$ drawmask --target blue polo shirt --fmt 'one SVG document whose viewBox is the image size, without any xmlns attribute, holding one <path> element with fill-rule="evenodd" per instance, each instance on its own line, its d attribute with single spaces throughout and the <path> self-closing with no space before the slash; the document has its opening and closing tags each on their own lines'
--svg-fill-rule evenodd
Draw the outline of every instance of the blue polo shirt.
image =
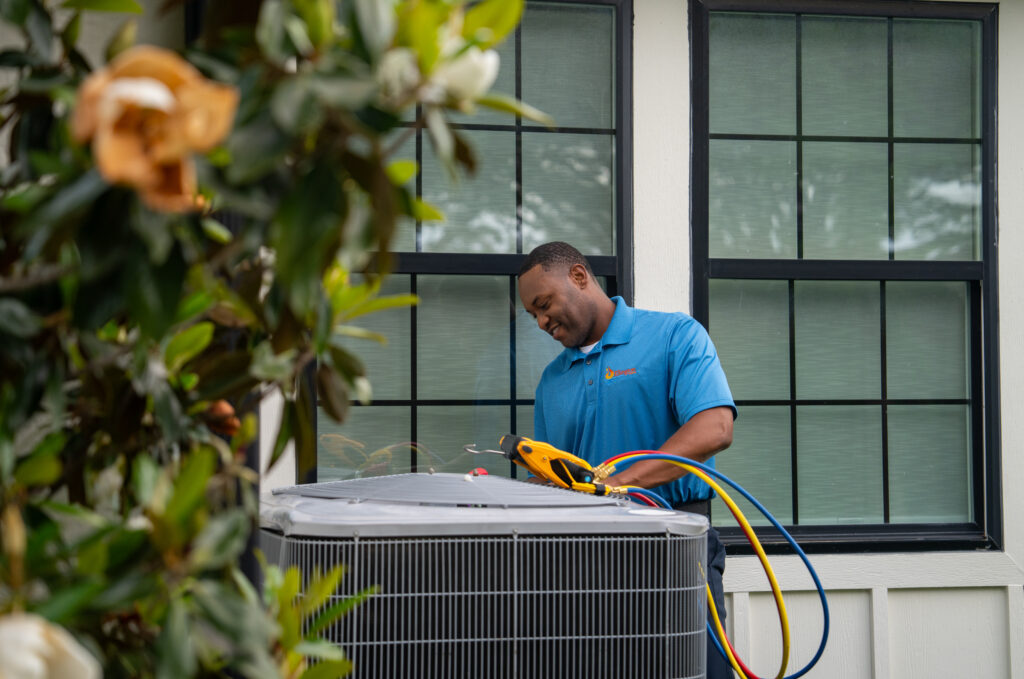
<svg viewBox="0 0 1024 679">
<path fill-rule="evenodd" d="M 606 331 L 596 346 L 587 354 L 576 348 L 566 348 L 546 367 L 535 393 L 534 438 L 573 453 L 595 465 L 625 451 L 659 448 L 678 428 L 697 413 L 717 406 L 729 406 L 736 415 L 735 405 L 715 349 L 704 327 L 684 313 L 666 313 L 631 308 L 619 297 L 613 297 L 617 309 Z M 711 497 L 711 488 L 690 473 L 678 480 L 653 489 L 674 506 Z M 714 457 L 707 464 L 714 467 Z"/>
</svg>

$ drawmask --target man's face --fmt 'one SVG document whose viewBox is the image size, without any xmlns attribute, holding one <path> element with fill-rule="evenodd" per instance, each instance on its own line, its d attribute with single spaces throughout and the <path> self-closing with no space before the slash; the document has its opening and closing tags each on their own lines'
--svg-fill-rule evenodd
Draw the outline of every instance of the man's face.
<svg viewBox="0 0 1024 679">
<path fill-rule="evenodd" d="M 548 272 L 539 264 L 519 277 L 519 294 L 525 309 L 537 320 L 538 326 L 566 347 L 577 347 L 585 344 L 594 327 L 594 303 L 583 293 L 588 282 L 584 267 L 555 266 Z"/>
</svg>

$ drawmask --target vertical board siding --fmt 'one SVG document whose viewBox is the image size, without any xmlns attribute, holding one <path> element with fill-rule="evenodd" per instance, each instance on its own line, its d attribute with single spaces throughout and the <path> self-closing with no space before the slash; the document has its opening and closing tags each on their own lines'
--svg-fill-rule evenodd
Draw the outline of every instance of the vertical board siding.
<svg viewBox="0 0 1024 679">
<path fill-rule="evenodd" d="M 833 591 L 828 593 L 831 631 L 825 652 L 812 671 L 805 676 L 812 678 L 847 679 L 872 679 L 871 593 L 867 590 L 854 591 Z M 748 666 L 760 677 L 776 676 L 781 658 L 781 637 L 775 603 L 770 593 L 750 593 L 750 651 Z M 822 627 L 821 605 L 817 592 L 784 592 L 787 613 L 790 623 L 790 658 L 786 672 L 787 676 L 799 670 L 812 658 L 820 642 Z"/>
<path fill-rule="evenodd" d="M 890 676 L 905 679 L 920 677 L 973 677 L 995 679 L 1010 677 L 1007 625 L 1008 607 L 1006 588 L 967 588 L 939 590 L 890 590 L 888 594 L 890 616 L 889 625 Z"/>
</svg>

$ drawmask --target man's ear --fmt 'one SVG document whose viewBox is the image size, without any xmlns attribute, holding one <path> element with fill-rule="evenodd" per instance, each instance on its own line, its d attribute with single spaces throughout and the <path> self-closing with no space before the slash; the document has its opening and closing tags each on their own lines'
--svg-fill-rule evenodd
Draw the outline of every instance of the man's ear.
<svg viewBox="0 0 1024 679">
<path fill-rule="evenodd" d="M 580 264 L 573 264 L 569 270 L 569 278 L 580 290 L 585 289 L 589 283 L 589 275 L 586 268 Z"/>
</svg>

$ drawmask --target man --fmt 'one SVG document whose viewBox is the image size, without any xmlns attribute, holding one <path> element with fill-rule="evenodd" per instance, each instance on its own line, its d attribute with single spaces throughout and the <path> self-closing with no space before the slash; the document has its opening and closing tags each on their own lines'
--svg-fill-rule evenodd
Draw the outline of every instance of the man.
<svg viewBox="0 0 1024 679">
<path fill-rule="evenodd" d="M 534 438 L 579 455 L 594 465 L 623 451 L 655 449 L 714 466 L 713 456 L 731 444 L 735 405 L 712 342 L 701 325 L 683 313 L 672 314 L 629 308 L 620 297 L 609 298 L 597 282 L 583 254 L 564 242 L 552 242 L 536 247 L 527 257 L 519 272 L 519 295 L 526 310 L 537 320 L 538 326 L 566 348 L 546 368 L 536 389 Z M 712 490 L 703 482 L 671 462 L 639 461 L 605 480 L 608 485 L 634 485 L 652 489 L 676 509 L 708 515 Z M 717 608 L 724 619 L 722 580 L 726 554 L 713 527 L 708 534 L 708 577 Z M 708 639 L 707 678 L 731 677 L 731 670 Z"/>
</svg>

